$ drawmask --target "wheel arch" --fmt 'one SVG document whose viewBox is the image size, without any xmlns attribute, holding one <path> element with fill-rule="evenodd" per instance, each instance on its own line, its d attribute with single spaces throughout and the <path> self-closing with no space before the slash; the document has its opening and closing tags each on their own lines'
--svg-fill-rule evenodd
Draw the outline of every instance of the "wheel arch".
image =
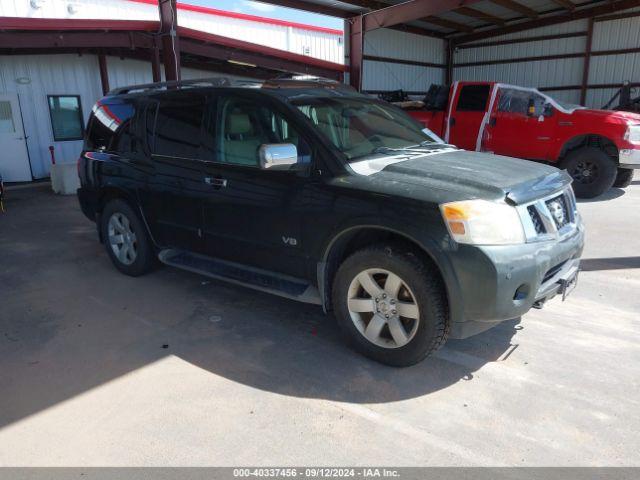
<svg viewBox="0 0 640 480">
<path fill-rule="evenodd" d="M 387 227 L 376 225 L 360 225 L 347 228 L 332 237 L 324 249 L 321 260 L 318 264 L 317 280 L 325 312 L 331 310 L 331 286 L 336 273 L 342 261 L 354 252 L 369 245 L 378 244 L 385 242 L 404 245 L 418 254 L 421 260 L 430 264 L 442 283 L 446 296 L 448 310 L 451 311 L 451 294 L 448 282 L 445 275 L 443 266 L 434 252 L 425 247 L 424 244 L 409 234 Z"/>
<path fill-rule="evenodd" d="M 570 153 L 580 148 L 589 146 L 601 149 L 617 164 L 619 163 L 618 148 L 614 141 L 604 135 L 591 133 L 574 136 L 565 142 L 562 146 L 557 156 L 557 161 L 560 162 L 564 160 Z"/>
<path fill-rule="evenodd" d="M 96 213 L 96 223 L 98 227 L 98 231 L 100 242 L 103 242 L 101 224 L 102 213 L 106 205 L 111 201 L 116 199 L 125 201 L 138 215 L 142 221 L 151 240 L 154 246 L 158 245 L 155 240 L 150 229 L 144 214 L 136 197 L 133 193 L 126 189 L 121 187 L 109 184 L 102 187 L 99 194 L 98 199 Z"/>
</svg>

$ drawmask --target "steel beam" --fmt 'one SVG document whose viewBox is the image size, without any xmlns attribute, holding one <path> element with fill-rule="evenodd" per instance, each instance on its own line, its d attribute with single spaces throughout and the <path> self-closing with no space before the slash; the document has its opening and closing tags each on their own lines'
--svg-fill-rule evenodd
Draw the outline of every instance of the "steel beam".
<svg viewBox="0 0 640 480">
<path fill-rule="evenodd" d="M 594 19 L 590 18 L 588 23 L 586 43 L 584 60 L 583 61 L 583 71 L 581 87 L 580 100 L 580 104 L 584 105 L 586 101 L 589 73 L 593 39 Z"/>
<path fill-rule="evenodd" d="M 153 46 L 153 40 L 149 36 L 134 32 L 78 32 L 74 31 L 62 33 L 44 31 L 40 32 L 32 31 L 21 32 L 7 31 L 0 31 L 0 48 L 6 49 L 43 48 L 110 48 L 149 48 Z"/>
<path fill-rule="evenodd" d="M 570 11 L 571 11 L 575 10 L 576 6 L 574 3 L 569 0 L 552 0 L 553 2 L 562 7 Z"/>
<path fill-rule="evenodd" d="M 181 76 L 180 67 L 180 52 L 179 39 L 177 33 L 178 24 L 177 19 L 177 5 L 176 0 L 159 0 L 160 28 L 160 34 L 161 38 L 166 81 L 173 81 L 180 80 Z"/>
<path fill-rule="evenodd" d="M 534 19 L 538 17 L 538 13 L 534 10 L 524 5 L 513 0 L 489 0 L 493 3 L 502 7 L 519 13 L 531 19 Z"/>
<path fill-rule="evenodd" d="M 349 38 L 349 84 L 359 92 L 362 88 L 363 51 L 364 43 L 364 37 L 365 33 L 364 28 L 364 17 L 361 15 L 350 19 Z"/>
<path fill-rule="evenodd" d="M 109 84 L 109 80 L 107 62 L 105 54 L 99 54 L 98 57 L 99 68 L 101 83 L 102 93 L 104 97 L 110 89 Z"/>
<path fill-rule="evenodd" d="M 461 7 L 454 10 L 453 11 L 458 14 L 481 20 L 488 23 L 502 26 L 506 23 L 503 19 L 476 9 L 468 7 Z"/>
<path fill-rule="evenodd" d="M 160 51 L 159 46 L 155 45 L 151 50 L 151 60 L 152 76 L 153 82 L 161 82 L 161 70 L 160 55 Z"/>
<path fill-rule="evenodd" d="M 480 0 L 441 0 L 437 1 L 431 0 L 409 0 L 405 2 L 363 14 L 363 32 L 374 30 L 380 28 L 388 28 L 400 24 L 445 12 L 464 6 L 474 4 Z"/>
</svg>

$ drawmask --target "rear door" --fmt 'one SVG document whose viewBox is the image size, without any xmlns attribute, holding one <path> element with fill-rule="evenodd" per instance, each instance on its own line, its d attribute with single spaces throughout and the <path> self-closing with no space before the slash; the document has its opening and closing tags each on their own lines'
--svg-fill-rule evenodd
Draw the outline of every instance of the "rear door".
<svg viewBox="0 0 640 480">
<path fill-rule="evenodd" d="M 531 90 L 508 88 L 500 88 L 497 94 L 488 123 L 485 128 L 482 150 L 504 155 L 528 159 L 544 160 L 548 158 L 550 147 L 553 140 L 554 124 L 553 109 L 545 109 L 546 102 L 543 96 Z M 528 110 L 532 107 L 532 111 Z"/>
<path fill-rule="evenodd" d="M 17 94 L 11 93 L 4 93 L 0 95 L 0 144 L 2 147 L 2 152 L 0 155 L 0 175 L 5 182 L 14 182 L 31 181 L 32 179 L 25 137 Z"/>
<path fill-rule="evenodd" d="M 203 178 L 201 152 L 202 124 L 207 98 L 204 94 L 187 90 L 167 93 L 149 98 L 144 113 L 144 121 L 152 162 L 152 170 L 147 183 L 140 194 L 146 219 L 157 242 L 163 246 L 183 249 L 197 252 L 202 251 L 202 201 L 208 190 Z"/>
<path fill-rule="evenodd" d="M 309 143 L 275 104 L 258 95 L 245 92 L 234 94 L 220 94 L 216 106 L 210 109 L 210 126 L 207 130 L 210 162 L 204 163 L 205 173 L 210 189 L 204 203 L 204 229 L 205 251 L 212 256 L 304 278 L 308 272 L 304 247 L 301 241 L 302 224 L 308 199 L 304 198 L 310 179 L 308 175 L 299 171 L 264 170 L 260 168 L 258 150 L 262 144 L 293 143 L 298 148 L 298 162 L 306 164 L 311 163 L 311 151 Z"/>
<path fill-rule="evenodd" d="M 468 150 L 476 150 L 480 127 L 484 118 L 488 103 L 491 85 L 487 84 L 463 84 L 456 90 L 453 102 L 453 107 L 450 112 L 448 134 L 445 140 L 450 143 L 460 148 Z"/>
</svg>

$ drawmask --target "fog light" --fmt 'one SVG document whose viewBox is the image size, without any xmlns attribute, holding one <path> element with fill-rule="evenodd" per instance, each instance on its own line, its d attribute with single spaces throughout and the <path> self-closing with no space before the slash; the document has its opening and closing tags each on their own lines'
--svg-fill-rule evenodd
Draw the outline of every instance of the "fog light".
<svg viewBox="0 0 640 480">
<path fill-rule="evenodd" d="M 525 284 L 523 284 L 518 287 L 519 288 L 515 291 L 513 299 L 515 301 L 519 301 L 523 300 L 528 297 L 529 291 L 529 286 Z"/>
</svg>

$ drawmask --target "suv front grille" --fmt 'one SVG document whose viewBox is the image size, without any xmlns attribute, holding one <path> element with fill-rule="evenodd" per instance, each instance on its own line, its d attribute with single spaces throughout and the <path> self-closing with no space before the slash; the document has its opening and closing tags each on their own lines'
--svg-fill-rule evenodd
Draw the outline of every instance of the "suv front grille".
<svg viewBox="0 0 640 480">
<path fill-rule="evenodd" d="M 570 214 L 564 194 L 558 196 L 548 200 L 545 202 L 553 220 L 558 231 L 568 224 L 571 220 Z"/>
<path fill-rule="evenodd" d="M 575 198 L 572 190 L 569 186 L 562 193 L 540 199 L 530 203 L 518 207 L 525 231 L 527 241 L 538 241 L 561 237 L 567 235 L 577 227 L 577 221 L 578 217 L 576 209 Z"/>
<path fill-rule="evenodd" d="M 529 205 L 527 209 L 532 222 L 536 233 L 539 234 L 545 233 L 546 231 L 543 224 L 539 214 L 534 205 Z"/>
</svg>

